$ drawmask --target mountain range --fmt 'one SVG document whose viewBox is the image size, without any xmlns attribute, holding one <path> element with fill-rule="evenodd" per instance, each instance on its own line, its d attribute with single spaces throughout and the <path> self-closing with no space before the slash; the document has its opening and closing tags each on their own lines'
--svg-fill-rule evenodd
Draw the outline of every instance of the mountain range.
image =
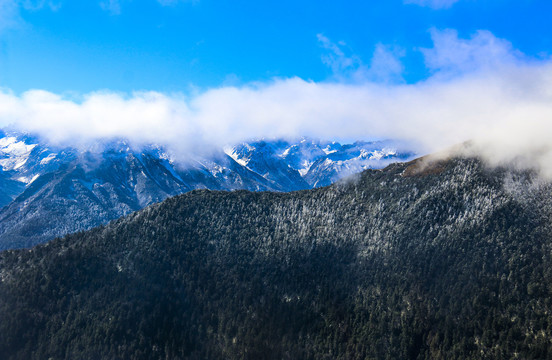
<svg viewBox="0 0 552 360">
<path fill-rule="evenodd" d="M 195 190 L 152 205 L 108 224 L 27 249 L 0 251 L 0 352 L 5 359 L 442 359 L 549 359 L 552 354 L 552 184 L 532 172 L 503 167 L 491 168 L 477 158 L 423 159 L 391 165 L 381 170 L 367 170 L 353 178 L 327 187 L 285 193 L 269 192 Z"/>
<path fill-rule="evenodd" d="M 151 145 L 136 147 L 123 140 L 114 140 L 83 148 L 51 146 L 36 136 L 3 130 L 0 135 L 0 249 L 27 247 L 50 240 L 58 236 L 94 227 L 175 195 L 196 189 L 270 191 L 286 192 L 326 186 L 342 178 L 369 168 L 381 168 L 392 162 L 409 160 L 415 153 L 392 141 L 357 142 L 350 144 L 315 140 L 303 138 L 297 141 L 277 140 L 258 140 L 208 151 L 200 149 L 194 153 L 175 156 L 161 146 Z"/>
</svg>

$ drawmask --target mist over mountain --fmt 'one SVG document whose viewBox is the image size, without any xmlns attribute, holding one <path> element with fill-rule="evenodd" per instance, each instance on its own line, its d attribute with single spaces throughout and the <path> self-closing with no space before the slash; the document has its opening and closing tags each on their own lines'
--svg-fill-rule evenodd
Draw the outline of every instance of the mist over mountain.
<svg viewBox="0 0 552 360">
<path fill-rule="evenodd" d="M 37 137 L 12 132 L 0 135 L 0 207 L 0 249 L 26 247 L 73 232 L 90 228 L 117 218 L 169 197 L 196 189 L 270 191 L 293 191 L 328 185 L 339 179 L 369 168 L 381 168 L 392 162 L 411 158 L 415 154 L 399 143 L 391 141 L 357 142 L 350 144 L 302 139 L 296 141 L 276 140 L 259 140 L 215 150 L 199 149 L 184 156 L 176 155 L 157 145 L 136 146 L 123 140 L 107 141 L 88 148 L 59 148 L 43 142 Z M 177 160 L 186 157 L 186 162 Z"/>
<path fill-rule="evenodd" d="M 353 180 L 343 181 L 327 187 L 289 193 L 198 190 L 176 196 L 91 231 L 70 235 L 27 250 L 10 250 L 0 252 L 0 351 L 6 359 L 50 358 L 247 359 L 501 359 L 505 358 L 544 359 L 552 356 L 552 272 L 552 185 L 531 171 L 489 167 L 474 157 L 434 161 L 423 159 L 364 172 Z"/>
</svg>

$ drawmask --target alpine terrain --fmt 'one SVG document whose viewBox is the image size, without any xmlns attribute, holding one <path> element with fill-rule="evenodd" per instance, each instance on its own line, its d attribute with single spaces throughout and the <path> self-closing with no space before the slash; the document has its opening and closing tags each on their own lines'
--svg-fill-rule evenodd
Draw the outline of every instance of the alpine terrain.
<svg viewBox="0 0 552 360">
<path fill-rule="evenodd" d="M 198 150 L 196 154 L 179 155 L 187 161 L 177 161 L 174 156 L 158 145 L 134 147 L 122 140 L 96 144 L 85 150 L 72 148 L 56 148 L 45 144 L 35 137 L 13 132 L 0 133 L 0 249 L 27 247 L 73 232 L 90 228 L 107 222 L 169 197 L 196 189 L 229 190 L 244 189 L 254 191 L 293 191 L 328 185 L 343 177 L 371 168 L 381 168 L 392 162 L 409 159 L 415 154 L 411 151 L 404 150 L 391 141 L 359 142 L 344 145 L 337 143 L 303 139 L 295 142 L 281 140 L 269 141 L 256 141 L 209 152 Z"/>
</svg>

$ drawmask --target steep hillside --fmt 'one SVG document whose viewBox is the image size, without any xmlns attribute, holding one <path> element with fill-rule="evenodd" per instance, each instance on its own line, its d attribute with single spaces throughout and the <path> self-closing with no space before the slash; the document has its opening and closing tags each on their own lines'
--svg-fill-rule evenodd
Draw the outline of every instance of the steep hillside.
<svg viewBox="0 0 552 360">
<path fill-rule="evenodd" d="M 288 193 L 195 191 L 166 200 L 103 227 L 65 237 L 30 249 L 0 252 L 0 352 L 7 359 L 81 358 L 108 359 L 489 359 L 543 359 L 552 357 L 552 186 L 529 173 L 502 169 L 489 170 L 476 159 L 458 159 L 426 164 L 422 160 L 364 172 L 355 179 L 324 188 Z"/>
</svg>

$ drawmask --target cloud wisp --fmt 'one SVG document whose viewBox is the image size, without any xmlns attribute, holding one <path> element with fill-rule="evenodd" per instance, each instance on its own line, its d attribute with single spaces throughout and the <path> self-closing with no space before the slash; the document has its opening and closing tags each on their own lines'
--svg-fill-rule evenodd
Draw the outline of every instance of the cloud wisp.
<svg viewBox="0 0 552 360">
<path fill-rule="evenodd" d="M 25 10 L 36 11 L 44 8 L 48 8 L 53 11 L 57 11 L 61 8 L 63 0 L 0 0 L 0 31 L 3 30 L 19 26 L 24 22 L 21 17 L 21 10 Z M 126 0 L 99 0 L 97 3 L 101 9 L 111 15 L 120 15 L 122 10 L 122 4 Z M 175 6 L 181 3 L 190 2 L 194 4 L 200 1 L 198 0 L 152 0 L 163 6 Z"/>
<path fill-rule="evenodd" d="M 405 54 L 403 50 L 396 47 L 387 46 L 382 44 L 377 44 L 374 51 L 370 64 L 366 65 L 357 55 L 353 54 L 344 42 L 335 43 L 322 34 L 317 35 L 320 46 L 327 51 L 322 57 L 323 63 L 327 65 L 332 71 L 336 80 L 340 81 L 361 83 L 370 82 L 404 82 L 402 75 L 404 68 L 400 60 Z"/>
<path fill-rule="evenodd" d="M 53 143 L 76 146 L 107 138 L 126 138 L 137 144 L 154 143 L 165 145 L 177 154 L 184 154 L 211 146 L 219 147 L 251 138 L 309 136 L 330 139 L 394 138 L 418 143 L 420 152 L 430 153 L 471 139 L 482 155 L 494 163 L 524 158 L 528 164 L 539 167 L 545 175 L 552 177 L 552 62 L 548 59 L 528 59 L 514 49 L 507 41 L 495 38 L 490 32 L 478 32 L 468 39 L 460 39 L 454 31 L 441 32 L 433 30 L 434 48 L 423 50 L 426 63 L 433 73 L 430 77 L 414 84 L 367 81 L 355 82 L 315 82 L 297 78 L 275 79 L 269 82 L 216 88 L 191 96 L 145 92 L 126 94 L 99 92 L 88 94 L 77 100 L 35 89 L 19 95 L 6 91 L 0 92 L 0 124 L 39 134 Z"/>
<path fill-rule="evenodd" d="M 455 3 L 459 1 L 460 0 L 403 0 L 404 4 L 413 4 L 426 7 L 429 7 L 433 9 L 446 9 L 452 7 Z"/>
<path fill-rule="evenodd" d="M 105 11 L 111 15 L 120 15 L 122 10 L 122 0 L 101 0 L 99 3 L 100 8 Z M 199 0 L 155 0 L 158 4 L 164 7 L 176 6 L 181 3 L 190 2 L 193 4 L 199 3 Z"/>
<path fill-rule="evenodd" d="M 102 0 L 99 4 L 102 9 L 112 15 L 120 15 L 121 11 L 121 4 L 119 0 Z"/>
<path fill-rule="evenodd" d="M 23 22 L 20 13 L 21 9 L 35 11 L 45 8 L 48 8 L 53 11 L 57 11 L 61 7 L 61 3 L 59 1 L 49 0 L 0 0 L 0 32 L 12 28 L 20 26 Z"/>
<path fill-rule="evenodd" d="M 157 0 L 158 3 L 163 6 L 173 6 L 177 5 L 181 3 L 188 2 L 192 2 L 190 3 L 195 4 L 199 2 L 201 0 Z"/>
</svg>

